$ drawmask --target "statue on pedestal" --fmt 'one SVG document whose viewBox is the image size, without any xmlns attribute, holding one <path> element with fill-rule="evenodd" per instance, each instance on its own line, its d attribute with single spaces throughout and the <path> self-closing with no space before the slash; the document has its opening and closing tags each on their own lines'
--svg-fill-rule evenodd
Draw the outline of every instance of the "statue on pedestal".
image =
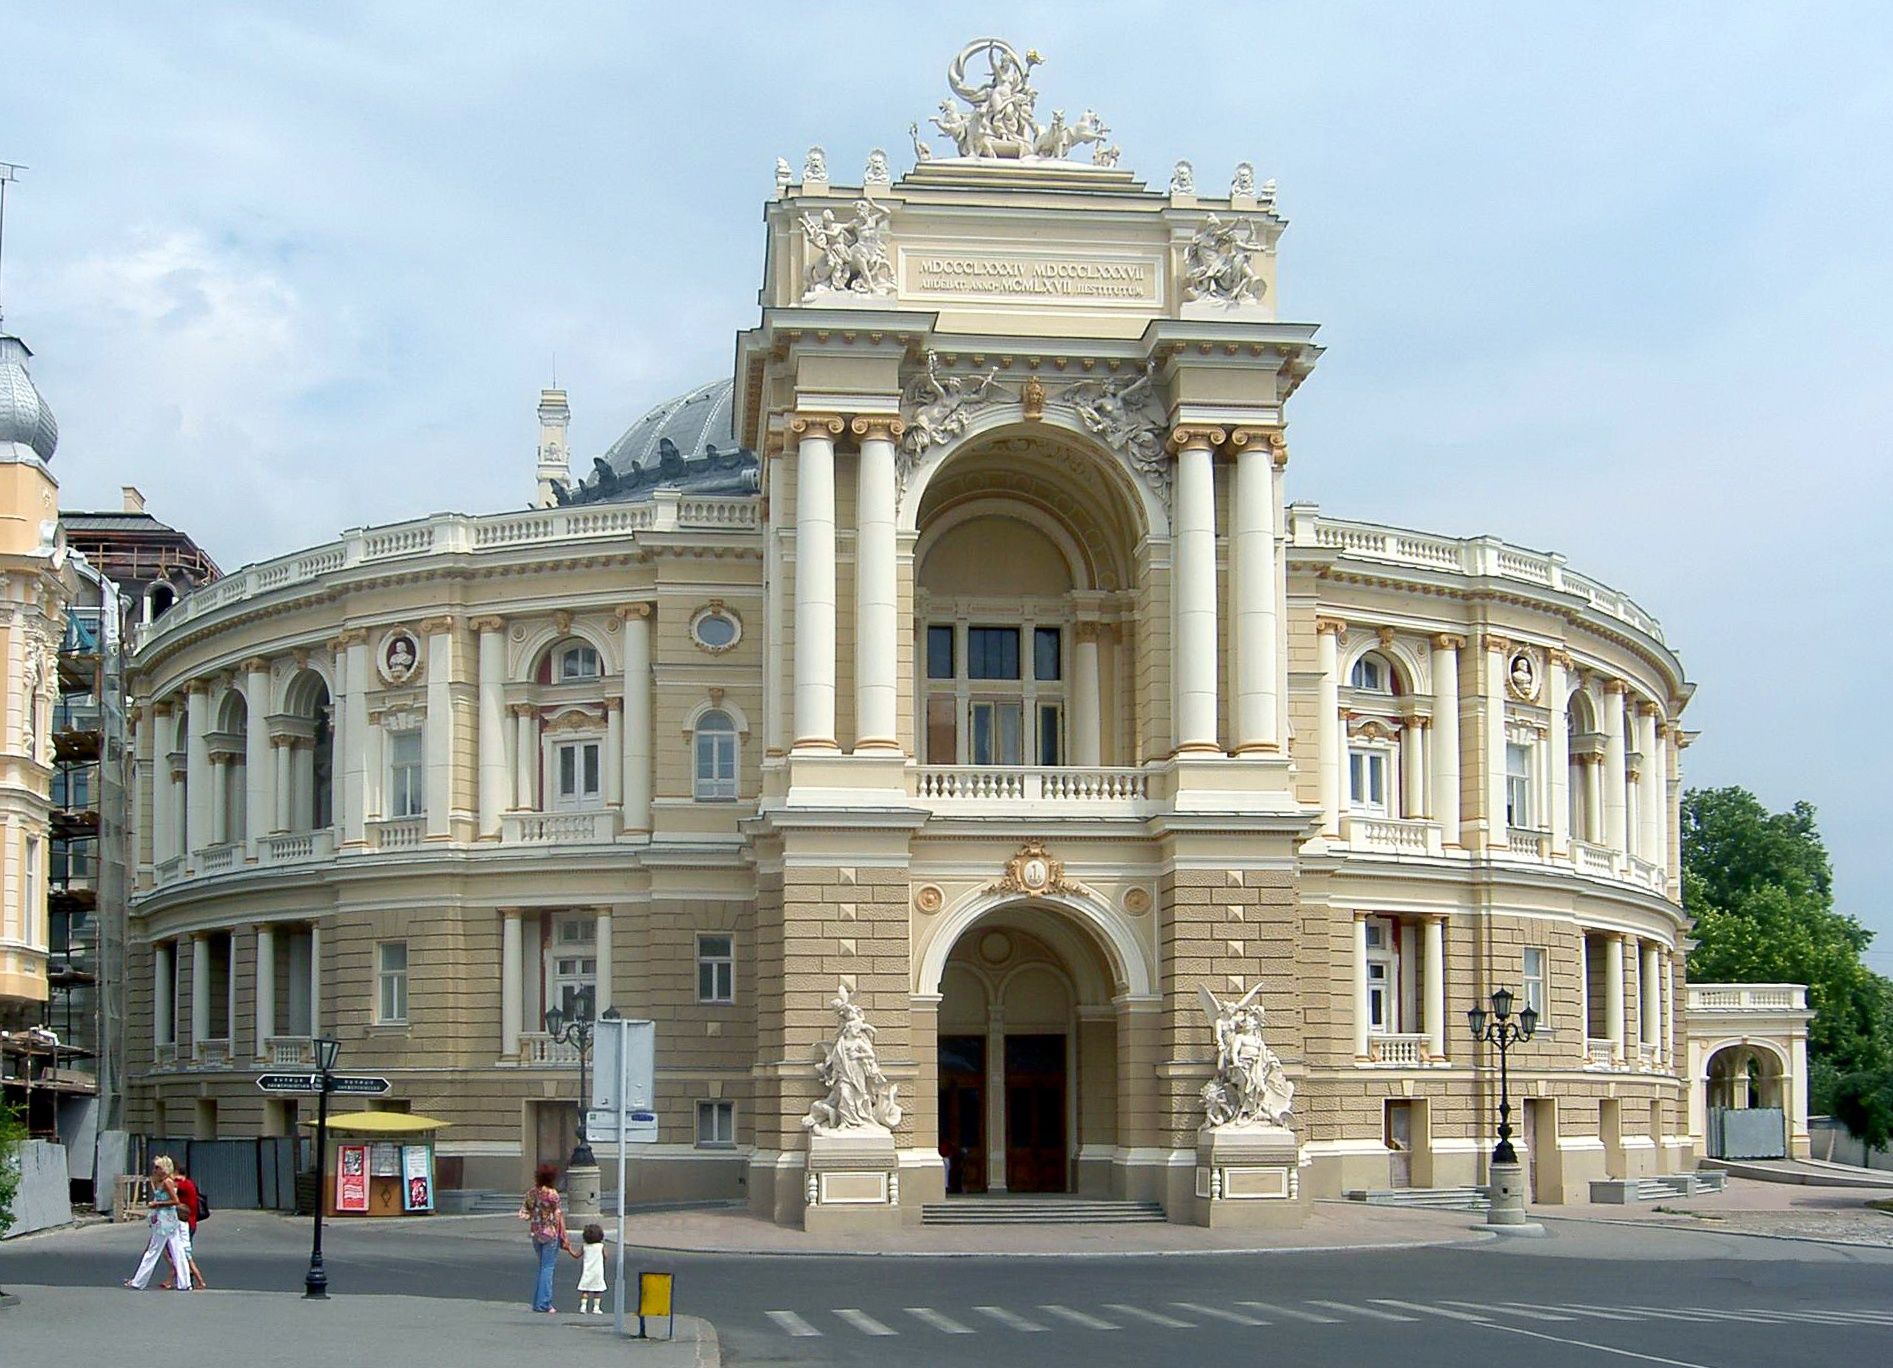
<svg viewBox="0 0 1893 1368">
<path fill-rule="evenodd" d="M 1219 1000 L 1207 986 L 1199 986 L 1199 997 L 1217 1040 L 1216 1076 L 1200 1090 L 1206 1113 L 1206 1127 L 1266 1125 L 1286 1128 L 1291 1114 L 1293 1088 L 1278 1057 L 1267 1046 L 1261 1033 L 1265 1014 L 1255 1000 L 1262 988 L 1258 985 L 1233 1002 Z"/>
<path fill-rule="evenodd" d="M 831 1002 L 839 1021 L 835 1042 L 825 1049 L 817 1067 L 819 1080 L 828 1090 L 825 1097 L 813 1105 L 801 1125 L 817 1134 L 874 1127 L 892 1130 L 901 1120 L 902 1112 L 895 1099 L 896 1088 L 879 1069 L 874 1042 L 875 1031 L 854 1001 L 852 991 L 844 984 Z"/>
</svg>

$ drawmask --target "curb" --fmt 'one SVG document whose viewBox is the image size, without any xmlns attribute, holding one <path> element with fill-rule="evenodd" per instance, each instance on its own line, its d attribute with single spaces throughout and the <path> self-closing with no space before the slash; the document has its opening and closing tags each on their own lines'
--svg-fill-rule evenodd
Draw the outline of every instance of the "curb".
<svg viewBox="0 0 1893 1368">
<path fill-rule="evenodd" d="M 1709 1235 L 1718 1235 L 1813 1244 L 1852 1250 L 1881 1251 L 1893 1257 L 1893 1245 L 1874 1244 L 1816 1236 L 1724 1228 L 1718 1228 L 1720 1223 L 1696 1217 L 1686 1217 L 1677 1222 L 1645 1220 L 1613 1220 L 1601 1218 L 1540 1214 L 1539 1219 L 1601 1226 L 1630 1227 L 1678 1231 Z"/>
<path fill-rule="evenodd" d="M 1221 1257 L 1372 1252 L 1485 1244 L 1501 1238 L 1480 1226 L 1459 1237 L 1417 1241 L 1239 1248 L 1102 1251 L 1022 1251 L 988 1250 L 915 1251 L 907 1250 L 764 1250 L 730 1247 L 679 1247 L 628 1241 L 625 1247 L 665 1255 L 707 1255 L 764 1259 L 786 1258 L 801 1259 L 1042 1259 L 1087 1260 Z"/>
</svg>

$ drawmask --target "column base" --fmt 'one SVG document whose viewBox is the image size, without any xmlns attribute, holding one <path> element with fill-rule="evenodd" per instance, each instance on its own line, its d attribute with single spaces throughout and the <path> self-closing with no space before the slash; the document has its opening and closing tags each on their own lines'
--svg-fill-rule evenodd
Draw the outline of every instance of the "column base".
<svg viewBox="0 0 1893 1368">
<path fill-rule="evenodd" d="M 1527 1211 L 1525 1193 L 1525 1176 L 1522 1164 L 1493 1162 L 1490 1167 L 1488 1226 L 1517 1234 L 1543 1234 L 1544 1226 L 1530 1220 Z"/>
</svg>

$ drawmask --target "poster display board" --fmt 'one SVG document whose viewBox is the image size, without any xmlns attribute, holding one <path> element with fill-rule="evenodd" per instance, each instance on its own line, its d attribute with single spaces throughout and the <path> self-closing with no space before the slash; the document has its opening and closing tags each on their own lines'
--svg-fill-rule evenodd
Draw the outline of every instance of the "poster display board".
<svg viewBox="0 0 1893 1368">
<path fill-rule="evenodd" d="M 408 1145 L 401 1147 L 404 1211 L 430 1211 L 434 1209 L 432 1158 L 432 1147 L 428 1145 Z"/>
<path fill-rule="evenodd" d="M 391 1142 L 372 1142 L 369 1147 L 369 1172 L 371 1177 L 399 1177 L 402 1173 L 401 1145 Z"/>
<path fill-rule="evenodd" d="M 345 1144 L 338 1147 L 338 1161 L 336 1179 L 336 1208 L 338 1212 L 366 1213 L 369 1209 L 368 1170 L 368 1146 L 356 1144 Z"/>
</svg>

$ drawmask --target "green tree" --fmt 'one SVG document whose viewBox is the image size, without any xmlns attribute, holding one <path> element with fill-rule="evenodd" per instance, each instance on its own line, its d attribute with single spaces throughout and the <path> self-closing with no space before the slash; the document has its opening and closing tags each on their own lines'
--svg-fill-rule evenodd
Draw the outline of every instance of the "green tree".
<svg viewBox="0 0 1893 1368">
<path fill-rule="evenodd" d="M 13 1219 L 12 1203 L 21 1180 L 16 1154 L 27 1136 L 27 1128 L 15 1108 L 0 1102 L 0 1237 L 12 1227 Z"/>
<path fill-rule="evenodd" d="M 1794 982 L 1808 984 L 1810 1006 L 1816 1014 L 1809 1028 L 1811 1091 L 1817 1111 L 1831 1106 L 1839 1079 L 1849 1075 L 1884 1076 L 1893 1064 L 1893 984 L 1870 971 L 1860 959 L 1873 935 L 1854 918 L 1833 908 L 1831 867 L 1811 805 L 1801 802 L 1785 813 L 1770 813 L 1752 793 L 1738 787 L 1688 791 L 1681 806 L 1684 905 L 1694 918 L 1696 946 L 1687 960 L 1689 977 L 1703 982 Z"/>
</svg>

